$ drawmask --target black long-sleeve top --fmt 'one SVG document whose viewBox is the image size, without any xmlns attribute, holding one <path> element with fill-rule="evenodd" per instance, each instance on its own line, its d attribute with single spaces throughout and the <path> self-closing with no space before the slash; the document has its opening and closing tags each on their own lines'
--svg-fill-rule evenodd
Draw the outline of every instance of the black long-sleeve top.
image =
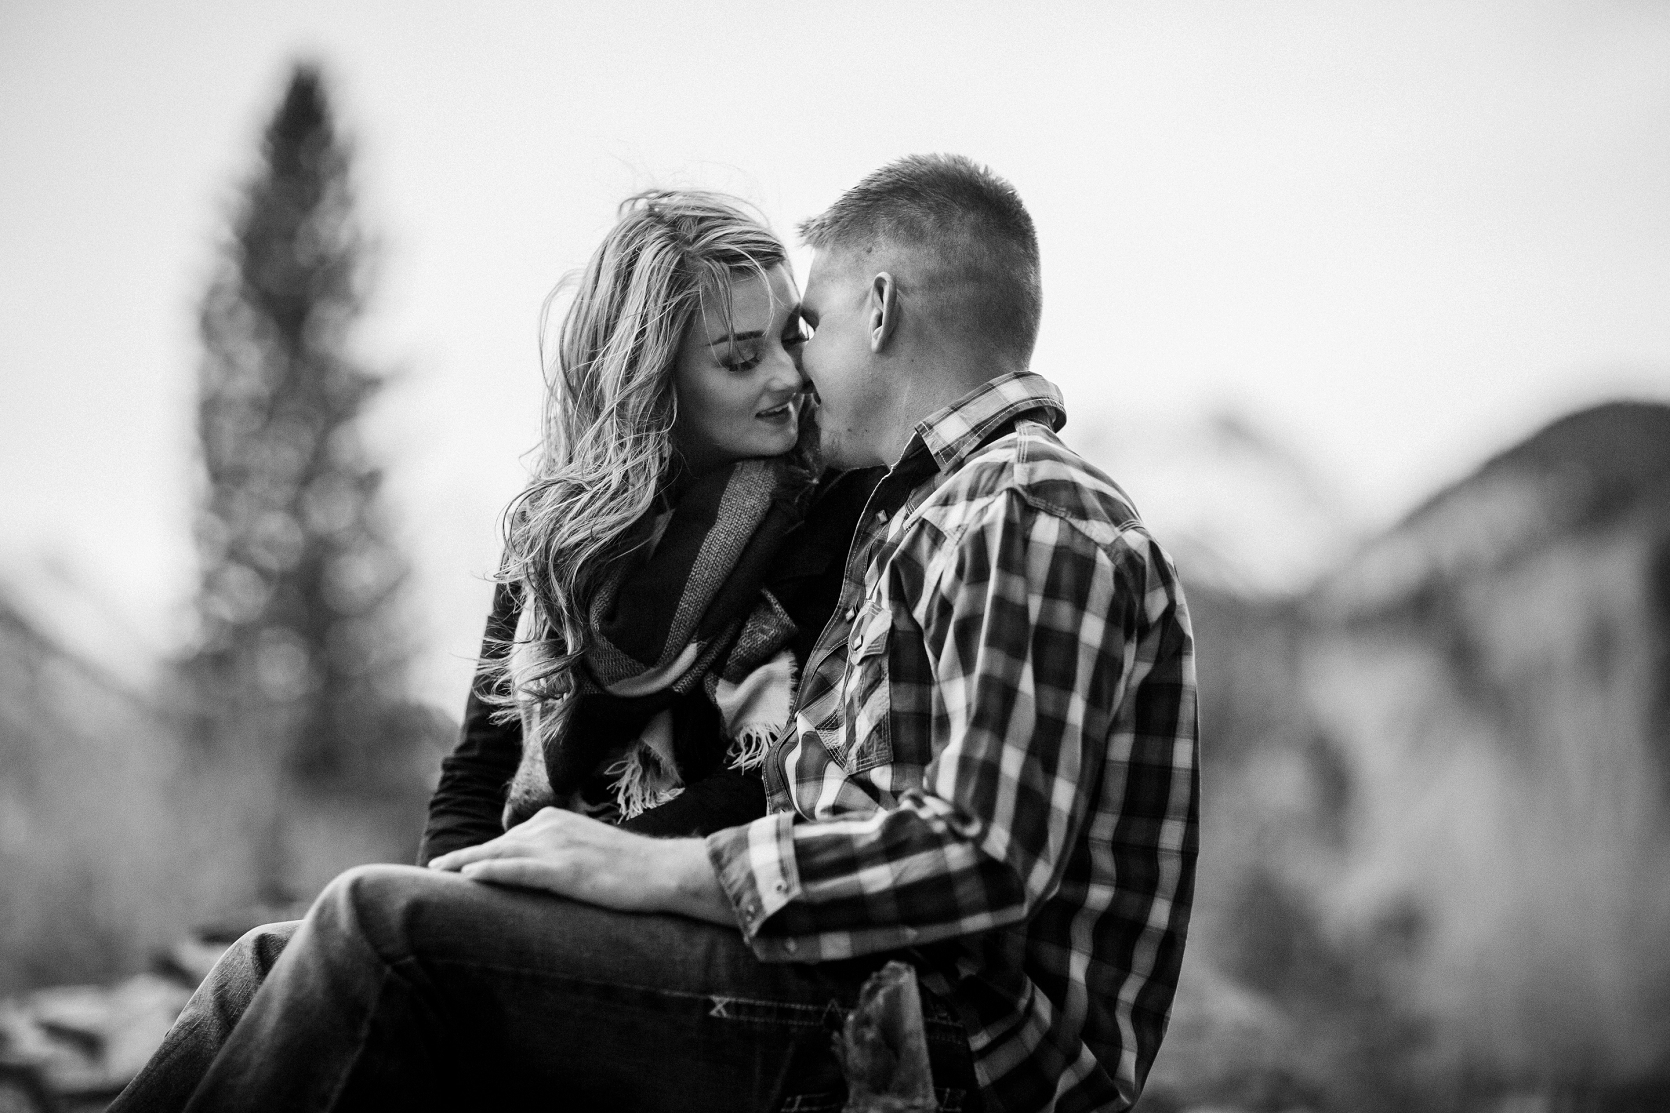
<svg viewBox="0 0 1670 1113">
<path fill-rule="evenodd" d="M 483 698 L 484 677 L 479 672 L 468 697 L 457 748 L 442 761 L 441 777 L 429 805 L 427 825 L 419 853 L 419 865 L 445 853 L 484 842 L 503 833 L 502 816 L 507 790 L 521 758 L 522 734 L 519 721 L 493 722 L 495 707 Z M 826 474 L 814 492 L 804 520 L 789 533 L 766 585 L 798 627 L 790 648 L 801 667 L 837 604 L 846 557 L 858 518 L 883 468 Z M 652 836 L 701 834 L 755 818 L 766 810 L 763 790 L 758 776 L 714 769 L 692 781 L 675 799 L 622 825 Z M 502 584 L 496 590 L 484 640 L 483 656 L 511 641 L 517 620 L 515 593 Z M 719 731 L 718 715 L 698 693 L 673 710 L 680 730 Z"/>
</svg>

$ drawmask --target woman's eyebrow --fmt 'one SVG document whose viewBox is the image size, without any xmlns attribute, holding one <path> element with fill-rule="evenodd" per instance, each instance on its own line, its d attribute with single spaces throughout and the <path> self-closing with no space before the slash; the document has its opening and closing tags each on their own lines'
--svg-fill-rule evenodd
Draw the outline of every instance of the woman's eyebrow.
<svg viewBox="0 0 1670 1113">
<path fill-rule="evenodd" d="M 724 343 L 741 341 L 759 338 L 763 336 L 763 330 L 751 330 L 737 333 L 728 333 L 709 339 L 707 342 L 710 347 L 714 347 Z"/>
</svg>

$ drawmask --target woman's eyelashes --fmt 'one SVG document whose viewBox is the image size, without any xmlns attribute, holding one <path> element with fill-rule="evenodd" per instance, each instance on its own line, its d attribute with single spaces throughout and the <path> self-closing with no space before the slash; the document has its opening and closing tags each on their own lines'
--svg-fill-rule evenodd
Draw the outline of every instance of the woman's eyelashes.
<svg viewBox="0 0 1670 1113">
<path fill-rule="evenodd" d="M 760 365 L 765 355 L 762 341 L 743 347 L 733 347 L 728 356 L 719 360 L 721 366 L 735 373 L 745 373 Z M 780 336 L 780 342 L 784 348 L 792 353 L 811 339 L 815 331 L 811 323 L 803 314 L 796 312 L 790 317 Z"/>
<path fill-rule="evenodd" d="M 764 356 L 758 349 L 754 349 L 750 354 L 733 353 L 731 357 L 720 362 L 722 366 L 735 373 L 745 373 L 758 366 Z"/>
</svg>

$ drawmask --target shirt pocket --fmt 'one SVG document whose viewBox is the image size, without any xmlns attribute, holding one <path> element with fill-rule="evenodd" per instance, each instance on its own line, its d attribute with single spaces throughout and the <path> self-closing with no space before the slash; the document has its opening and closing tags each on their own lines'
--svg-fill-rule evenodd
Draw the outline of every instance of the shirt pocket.
<svg viewBox="0 0 1670 1113">
<path fill-rule="evenodd" d="M 855 621 L 849 644 L 850 649 L 844 696 L 843 752 L 836 755 L 846 772 L 854 775 L 892 760 L 889 650 L 892 639 L 892 613 L 884 599 L 871 598 Z"/>
</svg>

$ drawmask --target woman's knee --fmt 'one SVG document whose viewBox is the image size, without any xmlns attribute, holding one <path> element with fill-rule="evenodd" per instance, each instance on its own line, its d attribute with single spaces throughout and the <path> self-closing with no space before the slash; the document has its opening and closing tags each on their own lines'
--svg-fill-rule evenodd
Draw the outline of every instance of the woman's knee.
<svg viewBox="0 0 1670 1113">
<path fill-rule="evenodd" d="M 282 953 L 302 921 L 288 921 L 257 926 L 247 931 L 222 952 L 212 968 L 200 984 L 197 997 L 211 997 L 223 1002 L 233 1002 L 232 1007 L 239 1011 L 255 993 Z"/>
<path fill-rule="evenodd" d="M 365 943 L 391 964 L 423 952 L 423 927 L 435 917 L 426 914 L 441 902 L 458 899 L 460 887 L 471 884 L 460 877 L 412 866 L 381 864 L 356 866 L 333 879 L 321 893 L 308 917 L 326 935 L 345 935 Z"/>
<path fill-rule="evenodd" d="M 265 976 L 277 962 L 287 944 L 301 925 L 300 919 L 260 925 L 247 931 L 232 944 L 222 956 L 222 963 L 229 963 L 260 978 Z"/>
</svg>

